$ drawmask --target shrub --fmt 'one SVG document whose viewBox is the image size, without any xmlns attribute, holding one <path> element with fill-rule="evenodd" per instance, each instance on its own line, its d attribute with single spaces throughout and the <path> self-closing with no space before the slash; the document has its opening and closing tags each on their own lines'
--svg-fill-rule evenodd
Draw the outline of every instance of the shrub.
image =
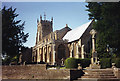
<svg viewBox="0 0 120 81">
<path fill-rule="evenodd" d="M 112 61 L 112 63 L 115 63 L 115 66 L 118 68 L 120 68 L 120 58 L 113 58 Z"/>
<path fill-rule="evenodd" d="M 67 58 L 65 61 L 65 67 L 68 68 L 77 68 L 78 67 L 77 63 L 77 59 L 73 58 Z"/>
<path fill-rule="evenodd" d="M 101 58 L 100 60 L 101 68 L 111 68 L 112 64 L 111 63 L 111 58 Z"/>
<path fill-rule="evenodd" d="M 83 68 L 88 67 L 89 67 L 89 66 L 91 62 L 92 61 L 88 58 L 84 58 L 86 59 L 82 59 L 81 64 L 81 65 Z"/>
<path fill-rule="evenodd" d="M 120 58 L 116 58 L 116 59 L 115 63 L 117 68 L 120 68 Z"/>
<path fill-rule="evenodd" d="M 78 58 L 80 59 L 72 58 L 67 58 L 65 61 L 65 67 L 68 68 L 77 68 L 78 67 L 78 63 L 80 63 L 83 68 L 88 67 L 89 66 L 91 62 L 90 59 L 86 58 L 84 59 Z"/>
</svg>

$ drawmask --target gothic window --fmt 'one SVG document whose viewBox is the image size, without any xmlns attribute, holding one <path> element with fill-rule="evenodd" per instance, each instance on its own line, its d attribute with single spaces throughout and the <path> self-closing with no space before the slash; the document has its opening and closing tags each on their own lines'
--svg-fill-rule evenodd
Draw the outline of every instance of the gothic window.
<svg viewBox="0 0 120 81">
<path fill-rule="evenodd" d="M 49 55 L 50 53 L 50 60 L 49 58 L 51 64 L 52 62 L 52 55 L 50 51 Z"/>
<path fill-rule="evenodd" d="M 81 47 L 78 47 L 79 55 L 80 59 L 81 57 Z"/>
<path fill-rule="evenodd" d="M 39 40 L 39 31 L 38 33 L 38 42 Z"/>
<path fill-rule="evenodd" d="M 72 57 L 74 57 L 74 48 L 72 51 Z"/>
<path fill-rule="evenodd" d="M 39 40 L 41 40 L 41 31 L 39 34 Z"/>
<path fill-rule="evenodd" d="M 37 57 L 38 59 L 37 53 L 37 49 L 36 52 L 36 58 L 35 59 L 37 63 Z"/>
<path fill-rule="evenodd" d="M 62 44 L 61 43 L 58 47 L 58 57 L 60 61 L 62 58 L 65 58 L 65 46 Z"/>
</svg>

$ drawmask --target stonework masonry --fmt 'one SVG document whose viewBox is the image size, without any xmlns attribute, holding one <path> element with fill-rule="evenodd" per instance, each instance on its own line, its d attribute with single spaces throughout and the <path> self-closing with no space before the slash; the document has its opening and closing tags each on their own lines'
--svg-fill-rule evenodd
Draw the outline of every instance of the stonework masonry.
<svg viewBox="0 0 120 81">
<path fill-rule="evenodd" d="M 32 49 L 32 62 L 41 62 L 41 61 L 52 65 L 56 64 L 60 64 L 62 63 L 61 59 L 62 60 L 64 61 L 66 58 L 71 57 L 79 58 L 83 58 L 83 59 L 88 57 L 89 52 L 90 54 L 91 44 L 91 35 L 89 33 L 92 28 L 92 21 L 90 24 L 83 34 L 80 38 L 75 40 L 71 42 L 67 42 L 69 41 L 67 39 L 63 40 L 63 37 L 70 31 L 72 31 L 71 28 L 70 29 L 66 23 L 66 26 L 65 27 L 59 30 L 57 30 L 53 32 L 53 18 L 51 18 L 51 21 L 45 20 L 47 19 L 42 20 L 42 16 L 40 16 L 40 20 L 41 21 L 37 20 L 37 27 L 36 42 L 35 46 Z"/>
</svg>

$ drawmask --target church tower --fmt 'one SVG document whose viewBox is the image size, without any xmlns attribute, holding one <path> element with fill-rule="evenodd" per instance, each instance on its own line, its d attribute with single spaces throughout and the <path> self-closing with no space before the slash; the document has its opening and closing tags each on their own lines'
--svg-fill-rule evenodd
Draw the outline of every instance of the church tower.
<svg viewBox="0 0 120 81">
<path fill-rule="evenodd" d="M 53 18 L 52 16 L 51 21 L 47 20 L 46 19 L 46 14 L 44 14 L 44 20 L 42 20 L 42 16 L 40 14 L 40 22 L 37 18 L 37 30 L 36 41 L 36 45 L 42 38 L 43 40 L 43 36 L 44 37 L 52 32 L 53 32 Z"/>
</svg>

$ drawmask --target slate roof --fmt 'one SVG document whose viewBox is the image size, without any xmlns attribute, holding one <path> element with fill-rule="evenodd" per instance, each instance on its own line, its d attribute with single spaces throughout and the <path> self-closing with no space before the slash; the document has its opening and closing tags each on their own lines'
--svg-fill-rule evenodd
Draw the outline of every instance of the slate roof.
<svg viewBox="0 0 120 81">
<path fill-rule="evenodd" d="M 63 40 L 67 39 L 69 41 L 67 42 L 71 42 L 74 41 L 78 39 L 82 36 L 85 31 L 89 26 L 92 22 L 94 20 L 91 20 L 91 21 L 80 26 L 68 32 L 67 33 L 63 38 Z"/>
</svg>

